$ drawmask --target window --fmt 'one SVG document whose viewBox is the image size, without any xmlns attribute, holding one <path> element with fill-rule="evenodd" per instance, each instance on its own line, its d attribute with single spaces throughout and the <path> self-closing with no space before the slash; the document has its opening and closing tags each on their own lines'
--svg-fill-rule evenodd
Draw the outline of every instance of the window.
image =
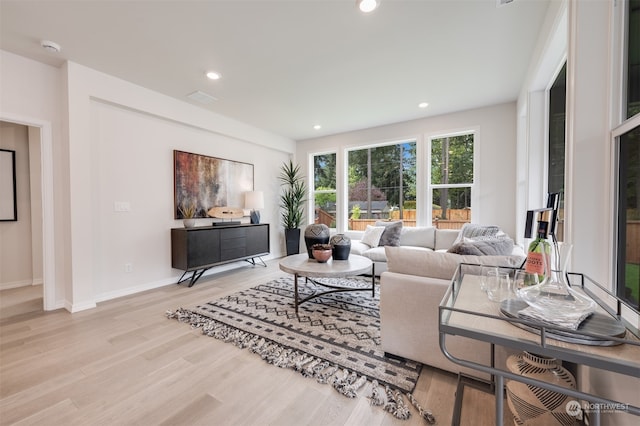
<svg viewBox="0 0 640 426">
<path fill-rule="evenodd" d="M 627 120 L 614 131 L 617 160 L 617 262 L 617 295 L 640 311 L 640 113 L 640 0 L 628 0 L 626 12 L 627 32 L 624 63 L 627 63 L 625 89 L 626 98 L 624 102 Z"/>
<path fill-rule="evenodd" d="M 474 181 L 474 133 L 443 137 L 431 140 L 431 163 L 430 186 L 432 201 L 432 221 L 434 226 L 439 228 L 458 229 L 462 227 L 464 223 L 471 222 L 471 192 Z"/>
<path fill-rule="evenodd" d="M 379 219 L 403 219 L 403 226 L 416 226 L 416 142 L 415 140 L 348 151 L 348 210 L 349 214 L 348 229 L 353 230 L 364 230 L 368 224 L 372 225 Z"/>
<path fill-rule="evenodd" d="M 618 149 L 618 233 L 618 246 L 617 250 L 618 258 L 618 268 L 617 272 L 618 280 L 618 296 L 633 305 L 636 309 L 640 309 L 640 125 L 618 137 L 617 143 Z"/>
<path fill-rule="evenodd" d="M 313 155 L 313 192 L 315 203 L 315 218 L 314 223 L 321 223 L 326 225 L 331 228 L 336 228 L 336 153 Z"/>
<path fill-rule="evenodd" d="M 566 117 L 566 61 L 554 81 L 548 93 L 549 99 L 548 160 L 548 193 L 561 193 L 558 215 L 558 222 L 556 230 L 556 236 L 559 241 L 563 241 L 564 217 L 565 162 L 565 139 Z"/>
</svg>

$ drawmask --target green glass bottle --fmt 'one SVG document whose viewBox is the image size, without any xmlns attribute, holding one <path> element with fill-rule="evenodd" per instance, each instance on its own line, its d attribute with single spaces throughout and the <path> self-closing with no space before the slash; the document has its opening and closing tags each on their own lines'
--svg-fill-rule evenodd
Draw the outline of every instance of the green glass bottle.
<svg viewBox="0 0 640 426">
<path fill-rule="evenodd" d="M 525 266 L 525 270 L 530 273 L 537 274 L 539 282 L 543 281 L 547 272 L 547 268 L 551 267 L 550 263 L 551 246 L 547 239 L 547 235 L 549 222 L 549 212 L 540 212 L 538 223 L 537 237 L 529 246 Z"/>
</svg>

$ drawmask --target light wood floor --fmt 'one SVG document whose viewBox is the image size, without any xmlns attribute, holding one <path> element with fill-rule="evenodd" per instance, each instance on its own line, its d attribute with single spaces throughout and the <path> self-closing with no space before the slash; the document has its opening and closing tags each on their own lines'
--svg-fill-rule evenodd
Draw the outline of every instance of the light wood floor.
<svg viewBox="0 0 640 426">
<path fill-rule="evenodd" d="M 368 385 L 359 398 L 349 399 L 340 395 L 330 385 L 321 385 L 294 372 L 267 365 L 258 356 L 203 335 L 199 331 L 165 318 L 165 310 L 192 306 L 283 275 L 275 260 L 267 262 L 268 268 L 248 266 L 206 277 L 191 288 L 174 285 L 99 304 L 96 309 L 71 314 L 64 310 L 42 312 L 41 286 L 0 291 L 0 424 L 41 425 L 402 425 L 410 426 L 427 424 L 414 413 L 408 421 L 397 420 L 380 408 L 369 406 Z M 424 367 L 414 394 L 422 406 L 430 408 L 440 425 L 450 425 L 457 377 L 452 374 Z M 494 425 L 493 396 L 471 389 L 466 389 L 461 424 Z"/>
</svg>

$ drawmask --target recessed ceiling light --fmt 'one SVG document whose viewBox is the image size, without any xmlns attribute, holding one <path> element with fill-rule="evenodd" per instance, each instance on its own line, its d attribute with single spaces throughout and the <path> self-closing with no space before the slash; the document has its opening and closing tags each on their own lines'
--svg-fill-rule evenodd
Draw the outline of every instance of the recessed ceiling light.
<svg viewBox="0 0 640 426">
<path fill-rule="evenodd" d="M 218 73 L 214 71 L 210 71 L 206 73 L 207 78 L 211 79 L 212 80 L 217 80 L 221 78 L 221 75 Z"/>
<path fill-rule="evenodd" d="M 426 102 L 422 102 L 418 104 L 419 109 L 420 108 L 424 108 L 428 107 L 429 104 Z"/>
<path fill-rule="evenodd" d="M 378 0 L 356 0 L 357 5 L 361 11 L 367 13 L 372 11 L 377 8 L 378 4 Z"/>
<path fill-rule="evenodd" d="M 322 126 L 321 125 L 317 124 L 312 127 L 316 130 L 318 130 L 322 128 Z"/>
</svg>

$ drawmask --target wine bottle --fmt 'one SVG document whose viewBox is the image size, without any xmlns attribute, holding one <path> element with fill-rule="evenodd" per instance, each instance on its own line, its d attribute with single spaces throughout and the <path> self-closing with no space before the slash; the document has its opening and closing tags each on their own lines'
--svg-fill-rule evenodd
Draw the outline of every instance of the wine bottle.
<svg viewBox="0 0 640 426">
<path fill-rule="evenodd" d="M 547 240 L 547 236 L 549 221 L 549 212 L 545 211 L 539 213 L 537 236 L 535 240 L 529 245 L 525 266 L 525 271 L 538 275 L 539 282 L 543 281 L 547 272 L 547 269 L 550 269 L 550 263 L 551 245 Z"/>
</svg>

